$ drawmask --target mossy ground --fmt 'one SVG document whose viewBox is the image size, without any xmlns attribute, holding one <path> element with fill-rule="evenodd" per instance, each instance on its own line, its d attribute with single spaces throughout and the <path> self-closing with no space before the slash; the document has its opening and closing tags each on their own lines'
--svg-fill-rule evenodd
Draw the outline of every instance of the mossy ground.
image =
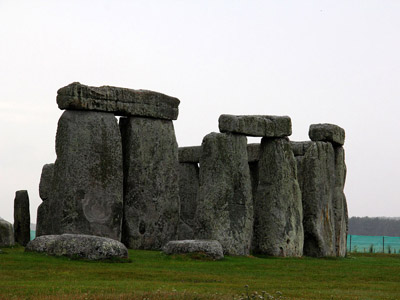
<svg viewBox="0 0 400 300">
<path fill-rule="evenodd" d="M 130 263 L 90 262 L 51 257 L 34 253 L 25 253 L 23 247 L 3 248 L 0 257 L 0 299 L 233 299 L 245 291 L 244 285 L 249 285 L 249 291 L 267 292 L 272 295 L 282 294 L 283 299 L 400 299 L 400 255 L 376 254 L 354 254 L 347 258 L 337 259 L 249 257 L 227 257 L 221 261 L 204 260 L 201 256 L 167 256 L 157 251 L 130 251 Z"/>
</svg>

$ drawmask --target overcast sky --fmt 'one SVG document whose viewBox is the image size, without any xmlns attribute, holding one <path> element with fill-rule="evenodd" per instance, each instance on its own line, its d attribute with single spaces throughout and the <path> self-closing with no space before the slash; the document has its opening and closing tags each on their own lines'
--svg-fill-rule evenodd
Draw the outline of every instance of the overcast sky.
<svg viewBox="0 0 400 300">
<path fill-rule="evenodd" d="M 219 114 L 259 114 L 290 115 L 293 125 L 292 141 L 308 140 L 308 125 L 315 123 L 334 123 L 346 129 L 346 158 L 348 173 L 345 191 L 347 196 L 350 216 L 400 216 L 400 119 L 400 0 L 352 1 L 182 1 L 37 1 L 0 0 L 0 217 L 13 222 L 13 203 L 16 190 L 27 189 L 30 197 L 31 221 L 36 224 L 36 210 L 41 201 L 37 192 L 42 166 L 55 161 L 55 137 L 58 119 L 62 112 L 56 106 L 56 94 L 58 89 L 75 81 L 94 86 L 109 85 L 138 89 L 150 89 L 181 99 L 179 119 L 174 123 L 179 146 L 200 145 L 203 137 L 210 132 L 218 130 Z"/>
</svg>

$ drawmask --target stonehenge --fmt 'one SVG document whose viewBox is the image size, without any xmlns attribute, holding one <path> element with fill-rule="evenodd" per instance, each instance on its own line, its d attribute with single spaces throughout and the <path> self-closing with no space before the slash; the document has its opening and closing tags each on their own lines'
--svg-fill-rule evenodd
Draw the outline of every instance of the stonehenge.
<svg viewBox="0 0 400 300">
<path fill-rule="evenodd" d="M 14 239 L 14 234 L 13 225 L 0 217 L 0 247 L 6 247 L 13 246 L 15 242 Z"/>
<path fill-rule="evenodd" d="M 314 124 L 310 126 L 309 135 L 311 141 L 295 142 L 289 140 L 292 130 L 291 118 L 286 116 L 250 115 L 221 115 L 218 121 L 219 131 L 206 134 L 200 146 L 178 147 L 173 123 L 178 117 L 179 99 L 159 93 L 145 90 L 135 90 L 108 86 L 92 87 L 75 82 L 58 90 L 57 103 L 60 109 L 65 110 L 59 120 L 56 137 L 56 162 L 43 166 L 39 189 L 42 204 L 38 207 L 37 222 L 37 236 L 72 234 L 98 236 L 122 242 L 129 249 L 160 250 L 173 240 L 173 245 L 186 251 L 203 247 L 204 240 L 213 240 L 220 244 L 224 255 L 244 255 L 257 254 L 288 257 L 313 256 L 345 256 L 348 215 L 344 188 L 346 176 L 344 145 L 345 134 L 343 129 L 333 124 Z M 261 137 L 261 143 L 247 144 L 247 137 Z"/>
<path fill-rule="evenodd" d="M 20 190 L 16 192 L 14 202 L 14 238 L 15 242 L 23 246 L 25 246 L 30 240 L 30 219 L 29 198 L 27 190 Z"/>
</svg>

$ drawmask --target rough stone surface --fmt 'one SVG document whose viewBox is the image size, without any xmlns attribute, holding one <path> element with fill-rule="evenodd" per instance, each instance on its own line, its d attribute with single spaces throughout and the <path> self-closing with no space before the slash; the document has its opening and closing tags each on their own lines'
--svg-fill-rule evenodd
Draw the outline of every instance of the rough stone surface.
<svg viewBox="0 0 400 300">
<path fill-rule="evenodd" d="M 195 215 L 197 207 L 197 197 L 199 186 L 199 168 L 197 163 L 179 163 L 179 186 L 180 208 L 180 223 L 178 229 L 178 239 L 181 240 L 194 239 L 195 221 Z"/>
<path fill-rule="evenodd" d="M 202 151 L 201 148 L 201 146 L 192 146 L 190 147 L 180 147 L 178 148 L 179 162 L 184 163 L 199 163 Z"/>
<path fill-rule="evenodd" d="M 52 164 L 47 164 L 43 166 L 39 186 L 39 195 L 43 202 L 39 206 L 37 211 L 36 232 L 36 236 L 51 234 L 52 232 L 50 221 L 50 216 L 48 215 L 49 207 L 49 201 L 52 190 L 53 181 L 54 173 L 54 163 L 50 163 Z"/>
<path fill-rule="evenodd" d="M 228 132 L 241 134 L 249 136 L 268 137 L 281 137 L 290 136 L 292 132 L 292 126 L 290 117 L 284 116 L 277 116 L 255 115 L 221 115 L 219 118 L 219 128 L 220 132 Z"/>
<path fill-rule="evenodd" d="M 177 227 L 179 223 L 179 214 L 180 204 L 179 200 L 178 149 L 172 121 L 138 117 L 120 118 L 120 126 L 123 139 L 124 167 L 124 210 L 123 233 L 122 241 L 128 248 L 139 249 L 159 249 L 169 241 L 176 239 Z"/>
<path fill-rule="evenodd" d="M 304 156 L 309 147 L 312 145 L 312 142 L 308 141 L 302 142 L 297 142 L 291 141 L 290 144 L 291 146 L 295 157 L 298 156 Z"/>
<path fill-rule="evenodd" d="M 303 157 L 301 162 L 298 166 L 298 170 L 300 181 L 300 186 L 302 191 L 303 211 L 304 217 L 303 221 L 304 229 L 304 255 L 316 257 L 331 256 L 336 256 L 335 235 L 335 217 L 333 207 L 334 190 L 335 182 L 335 154 L 334 149 L 331 143 L 321 142 L 313 142 Z"/>
<path fill-rule="evenodd" d="M 47 235 L 35 238 L 34 240 L 30 241 L 26 247 L 25 251 L 30 251 L 44 253 L 55 256 L 65 256 L 73 258 L 77 258 L 93 260 L 101 260 L 115 258 L 128 258 L 128 250 L 122 243 L 113 239 L 103 237 L 77 234 L 64 234 L 60 235 Z"/>
<path fill-rule="evenodd" d="M 54 175 L 51 194 L 49 200 L 48 215 L 50 216 L 51 234 L 71 233 L 95 235 L 120 240 L 123 200 L 123 183 L 122 150 L 121 136 L 115 116 L 110 113 L 82 111 L 70 111 L 66 110 L 62 115 L 58 123 L 56 142 L 56 151 L 57 157 L 54 167 Z"/>
<path fill-rule="evenodd" d="M 263 138 L 261 142 L 260 157 L 258 164 L 258 182 L 255 201 L 254 239 L 253 243 L 255 252 L 275 256 L 302 256 L 303 252 L 303 243 L 304 235 L 302 221 L 303 217 L 301 197 L 301 192 L 297 180 L 297 175 L 296 162 L 288 139 L 284 138 L 273 139 L 267 138 Z"/>
<path fill-rule="evenodd" d="M 335 155 L 335 184 L 334 191 L 333 206 L 335 221 L 335 236 L 336 252 L 336 256 L 340 257 L 344 257 L 346 255 L 347 247 L 348 217 L 347 204 L 346 198 L 344 192 L 344 188 L 346 176 L 345 154 L 343 147 L 334 147 Z"/>
<path fill-rule="evenodd" d="M 247 140 L 246 136 L 231 134 L 212 133 L 205 136 L 202 143 L 203 152 L 200 162 L 200 183 L 196 216 L 198 224 L 197 239 L 207 239 L 218 240 L 221 244 L 226 254 L 235 255 L 248 255 L 250 248 L 253 224 L 253 211 L 251 183 L 247 152 Z"/>
<path fill-rule="evenodd" d="M 248 160 L 248 162 L 251 163 L 251 162 L 255 162 L 259 161 L 260 155 L 260 144 L 258 143 L 247 144 Z"/>
<path fill-rule="evenodd" d="M 163 248 L 163 252 L 169 255 L 174 254 L 197 253 L 202 253 L 216 260 L 219 260 L 224 258 L 222 246 L 218 241 L 214 240 L 180 240 L 178 241 L 171 241 L 166 244 Z"/>
<path fill-rule="evenodd" d="M 6 247 L 14 245 L 14 233 L 12 224 L 8 222 L 1 218 L 0 219 L 0 247 Z"/>
<path fill-rule="evenodd" d="M 178 108 L 180 101 L 176 98 L 152 91 L 144 90 L 136 90 L 109 86 L 93 87 L 83 85 L 77 82 L 71 84 L 58 90 L 57 103 L 60 109 L 79 110 L 90 110 L 108 112 L 124 116 L 144 116 L 172 120 L 176 120 L 178 116 Z"/>
<path fill-rule="evenodd" d="M 14 203 L 14 236 L 15 242 L 23 246 L 25 246 L 30 240 L 30 221 L 29 198 L 27 190 L 21 190 L 16 192 Z"/>
<path fill-rule="evenodd" d="M 309 132 L 309 136 L 312 141 L 320 141 L 331 142 L 339 145 L 343 145 L 345 140 L 345 130 L 340 127 L 336 125 L 332 124 L 311 124 L 310 127 Z"/>
</svg>

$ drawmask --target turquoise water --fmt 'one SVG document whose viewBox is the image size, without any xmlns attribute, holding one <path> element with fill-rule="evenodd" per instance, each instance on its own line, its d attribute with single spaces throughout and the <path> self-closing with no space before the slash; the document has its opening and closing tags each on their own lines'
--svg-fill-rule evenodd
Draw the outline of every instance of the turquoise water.
<svg viewBox="0 0 400 300">
<path fill-rule="evenodd" d="M 36 231 L 32 230 L 30 232 L 30 240 L 33 240 L 34 239 L 36 235 Z"/>
<path fill-rule="evenodd" d="M 351 235 L 347 235 L 347 250 L 350 252 L 373 253 L 382 253 L 384 248 L 384 253 L 396 253 L 400 254 L 400 237 L 378 236 L 371 236 Z"/>
</svg>

